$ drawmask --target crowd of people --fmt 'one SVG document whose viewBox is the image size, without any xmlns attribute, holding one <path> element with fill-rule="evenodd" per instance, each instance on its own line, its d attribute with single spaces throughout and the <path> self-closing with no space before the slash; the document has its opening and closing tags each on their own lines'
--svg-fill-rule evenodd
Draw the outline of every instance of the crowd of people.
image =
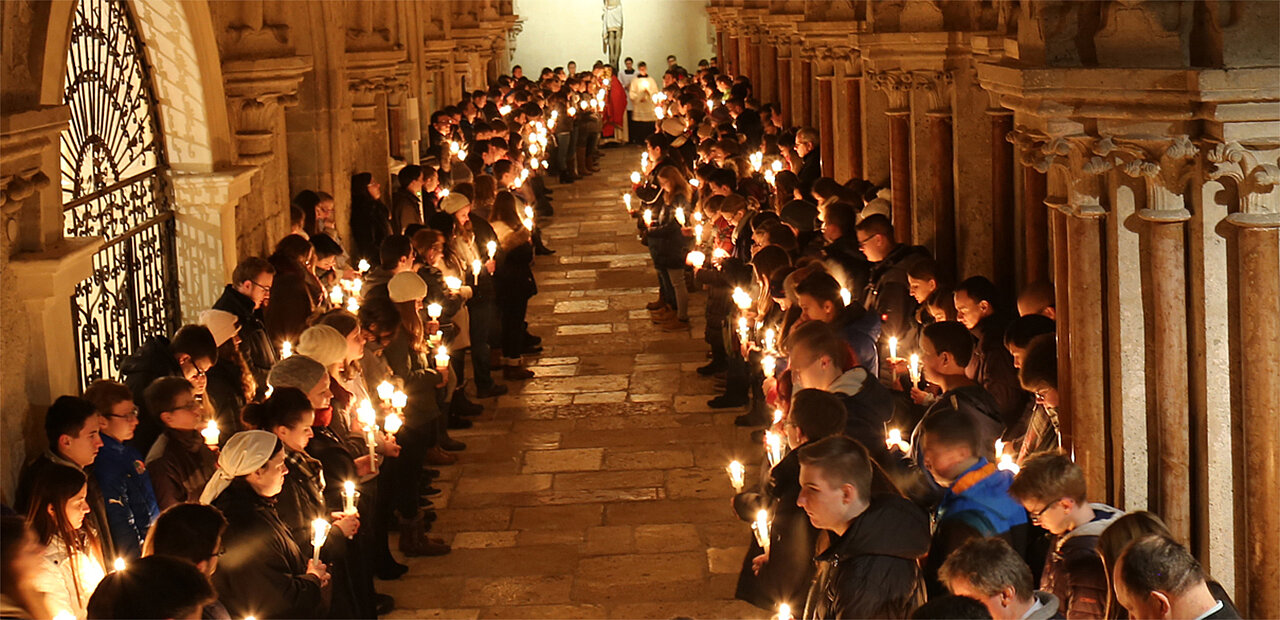
<svg viewBox="0 0 1280 620">
<path fill-rule="evenodd" d="M 332 194 L 302 190 L 289 205 L 290 229 L 267 257 L 244 257 L 214 305 L 172 333 L 154 334 L 120 363 L 120 376 L 95 380 L 81 394 L 60 396 L 45 412 L 46 450 L 24 464 L 12 506 L 5 506 L 1 616 L 26 618 L 287 617 L 373 618 L 393 610 L 394 599 L 377 591 L 376 581 L 400 579 L 409 569 L 392 553 L 390 533 L 398 530 L 397 551 L 404 556 L 440 556 L 452 551 L 445 539 L 432 535 L 439 468 L 457 463 L 467 447 L 449 432 L 470 427 L 485 407 L 472 400 L 496 397 L 533 376 L 524 359 L 543 350 L 527 324 L 528 302 L 538 291 L 532 267 L 536 256 L 549 254 L 538 225 L 555 214 L 547 178 L 567 184 L 598 171 L 601 144 L 625 142 L 628 98 L 621 80 L 602 63 L 582 72 L 570 63 L 529 80 L 520 69 L 432 114 L 426 147 L 392 171 L 397 189 L 387 193 L 371 171 L 352 175 L 349 227 L 339 227 Z"/>
<path fill-rule="evenodd" d="M 756 99 L 749 76 L 727 75 L 708 63 L 693 72 L 670 66 L 647 102 L 633 96 L 634 116 L 654 120 L 623 201 L 652 257 L 659 295 L 647 306 L 659 330 L 687 332 L 694 295 L 703 295 L 708 362 L 696 372 L 714 379 L 721 392 L 707 404 L 714 409 L 746 408 L 735 424 L 758 429 L 751 435 L 761 446 L 761 480 L 748 486 L 741 462 L 730 463 L 734 511 L 755 531 L 738 580 L 737 597 L 785 618 L 993 617 L 998 618 L 1238 618 L 1230 599 L 1154 514 L 1093 503 L 1082 471 L 1060 447 L 1057 354 L 1053 286 L 1045 281 L 1006 291 L 978 273 L 952 281 L 957 265 L 939 263 L 926 248 L 899 242 L 890 216 L 889 189 L 863 179 L 822 176 L 818 131 L 784 124 L 781 106 Z"/>
<path fill-rule="evenodd" d="M 284 617 L 373 618 L 396 605 L 375 584 L 407 574 L 389 545 L 392 530 L 403 556 L 439 556 L 452 550 L 433 530 L 439 468 L 458 462 L 467 447 L 449 432 L 469 427 L 487 399 L 532 376 L 524 360 L 542 350 L 527 324 L 535 256 L 549 254 L 538 225 L 554 215 L 552 179 L 566 185 L 599 170 L 600 149 L 611 143 L 644 145 L 624 201 L 653 260 L 658 294 L 648 307 L 659 330 L 689 331 L 691 299 L 704 293 L 708 363 L 696 371 L 722 386 L 712 408 L 747 408 L 736 424 L 758 429 L 765 464 L 759 483 L 748 485 L 735 461 L 733 509 L 755 530 L 736 594 L 782 617 L 991 617 L 1236 618 L 1230 599 L 1154 515 L 1090 502 L 1082 472 L 1059 448 L 1052 286 L 1030 285 L 1015 300 L 979 274 L 953 283 L 925 248 L 897 243 L 883 186 L 821 176 L 817 131 L 784 126 L 779 105 L 756 100 L 749 77 L 727 75 L 705 60 L 691 73 L 670 57 L 659 79 L 643 63 L 545 68 L 533 79 L 520 68 L 431 115 L 427 146 L 394 172 L 397 188 L 388 196 L 370 171 L 352 175 L 349 236 L 339 232 L 333 195 L 317 190 L 298 193 L 290 207 L 291 229 L 268 256 L 241 259 L 216 304 L 171 334 L 155 334 L 122 362 L 120 377 L 97 379 L 82 394 L 61 396 L 45 412 L 46 450 L 26 464 L 3 526 L 0 615 L 31 618 Z"/>
</svg>

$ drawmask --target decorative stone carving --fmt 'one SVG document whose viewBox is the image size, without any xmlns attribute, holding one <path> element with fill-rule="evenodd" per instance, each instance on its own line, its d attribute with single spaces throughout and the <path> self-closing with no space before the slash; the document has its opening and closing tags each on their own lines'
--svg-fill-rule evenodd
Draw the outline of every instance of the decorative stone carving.
<svg viewBox="0 0 1280 620">
<path fill-rule="evenodd" d="M 914 87 L 914 79 L 911 74 L 900 70 L 868 72 L 866 76 L 873 89 L 883 91 L 888 96 L 890 104 L 889 113 L 909 111 L 909 98 L 910 92 Z"/>
<path fill-rule="evenodd" d="M 1183 221 L 1190 218 L 1190 212 L 1186 209 L 1184 196 L 1196 158 L 1199 150 L 1185 134 L 1169 139 L 1153 141 L 1104 136 L 1093 148 L 1097 154 L 1109 158 L 1117 168 L 1129 176 L 1144 179 L 1146 189 L 1146 208 L 1138 214 L 1145 219 L 1157 221 Z"/>
<path fill-rule="evenodd" d="M 275 132 L 284 107 L 296 105 L 298 88 L 303 76 L 313 68 L 310 57 L 290 57 L 224 62 L 223 69 L 229 111 L 232 118 L 237 152 L 241 164 L 260 165 L 270 160 L 274 155 Z"/>
<path fill-rule="evenodd" d="M 1099 64 L 1106 66 L 1180 67 L 1189 62 L 1190 33 L 1193 20 L 1191 3 L 1175 2 L 1153 2 L 1146 0 L 1116 0 L 1105 4 L 1106 26 L 1093 37 Z"/>
<path fill-rule="evenodd" d="M 928 112 L 934 114 L 950 114 L 951 106 L 951 89 L 953 82 L 953 71 L 913 71 L 910 77 L 913 89 L 924 92 L 929 97 L 929 105 Z"/>
<path fill-rule="evenodd" d="M 1102 188 L 1100 176 L 1115 166 L 1114 160 L 1106 155 L 1115 150 L 1111 142 L 1100 146 L 1098 137 L 1081 134 L 1065 136 L 1051 136 L 1019 125 L 1007 138 L 1019 147 L 1021 163 L 1046 173 L 1055 168 L 1059 168 L 1068 185 L 1068 195 L 1064 197 L 1048 197 L 1046 201 L 1067 213 L 1080 217 L 1096 217 L 1105 215 L 1106 211 L 1101 205 Z"/>
<path fill-rule="evenodd" d="M 1236 142 L 1218 143 L 1207 152 L 1206 158 L 1212 164 L 1208 172 L 1209 179 L 1230 178 L 1236 183 L 1240 211 L 1231 216 L 1240 223 L 1256 220 L 1259 224 L 1280 225 L 1280 209 L 1275 196 L 1276 185 L 1280 183 L 1280 166 L 1275 162 L 1261 159 L 1257 152 Z M 1265 151 L 1271 158 L 1277 155 L 1276 148 Z"/>
</svg>

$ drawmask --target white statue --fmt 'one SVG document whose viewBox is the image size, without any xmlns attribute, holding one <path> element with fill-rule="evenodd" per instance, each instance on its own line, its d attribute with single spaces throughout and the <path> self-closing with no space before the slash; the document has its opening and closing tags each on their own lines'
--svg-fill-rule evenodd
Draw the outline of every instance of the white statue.
<svg viewBox="0 0 1280 620">
<path fill-rule="evenodd" d="M 621 43 L 623 27 L 623 10 L 621 4 L 622 0 L 603 0 L 602 27 L 603 50 L 607 55 L 609 64 L 615 68 L 619 67 L 619 59 L 621 55 Z"/>
</svg>

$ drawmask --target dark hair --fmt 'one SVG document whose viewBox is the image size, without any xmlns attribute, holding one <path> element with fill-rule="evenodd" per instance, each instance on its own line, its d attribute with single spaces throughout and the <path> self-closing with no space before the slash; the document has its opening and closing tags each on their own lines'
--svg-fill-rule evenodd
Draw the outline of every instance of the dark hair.
<svg viewBox="0 0 1280 620">
<path fill-rule="evenodd" d="M 796 426 L 809 442 L 816 441 L 831 436 L 842 434 L 846 428 L 847 410 L 839 397 L 832 393 L 817 389 L 804 389 L 794 394 L 789 414 L 791 423 Z"/>
<path fill-rule="evenodd" d="M 491 212 L 491 219 L 505 224 L 515 230 L 522 226 L 520 216 L 517 212 L 516 199 L 513 193 L 505 189 L 498 192 L 494 200 Z"/>
<path fill-rule="evenodd" d="M 1120 567 L 1113 581 L 1117 583 L 1123 583 L 1126 589 L 1140 597 L 1158 591 L 1174 595 L 1182 593 L 1205 580 L 1204 572 L 1199 563 L 1187 549 L 1169 537 L 1150 535 L 1136 540 L 1128 545 L 1118 560 Z"/>
<path fill-rule="evenodd" d="M 182 559 L 194 564 L 210 559 L 218 553 L 219 540 L 228 525 L 220 509 L 209 505 L 188 502 L 173 505 L 162 512 L 151 527 L 143 546 L 143 556 L 159 555 Z"/>
<path fill-rule="evenodd" d="M 292 429 L 303 419 L 304 414 L 315 411 L 309 398 L 302 390 L 290 387 L 280 387 L 274 389 L 271 397 L 260 403 L 251 403 L 245 406 L 241 414 L 242 422 L 249 428 L 272 432 L 278 427 L 282 426 Z"/>
<path fill-rule="evenodd" d="M 835 435 L 807 444 L 798 450 L 798 459 L 802 466 L 816 467 L 822 470 L 824 479 L 837 485 L 849 484 L 853 485 L 862 501 L 869 501 L 872 476 L 871 459 L 866 449 L 860 442 L 841 435 Z"/>
<path fill-rule="evenodd" d="M 87 486 L 87 478 L 83 471 L 74 467 L 58 464 L 52 464 L 38 470 L 35 476 L 27 507 L 26 518 L 41 545 L 48 545 L 56 535 L 67 547 L 72 570 L 74 586 L 78 597 L 82 599 L 85 593 L 79 592 L 81 588 L 79 558 L 80 554 L 88 554 L 97 548 L 97 539 L 94 532 L 84 524 L 78 530 L 71 527 L 66 515 L 66 503 Z"/>
<path fill-rule="evenodd" d="M 313 247 L 310 241 L 306 238 L 297 234 L 291 234 L 285 236 L 275 245 L 272 257 L 274 258 L 283 257 L 302 265 L 312 251 Z"/>
<path fill-rule="evenodd" d="M 962 367 L 966 367 L 971 359 L 975 343 L 972 335 L 963 324 L 956 321 L 944 321 L 930 324 L 924 327 L 922 334 L 933 346 L 935 354 L 949 353 L 954 357 L 957 364 Z"/>
<path fill-rule="evenodd" d="M 45 428 L 50 450 L 56 452 L 59 438 L 64 435 L 76 437 L 82 432 L 88 419 L 99 413 L 90 401 L 74 396 L 65 395 L 57 398 L 51 406 L 47 409 L 45 417 Z"/>
<path fill-rule="evenodd" d="M 419 179 L 422 175 L 423 170 L 421 166 L 414 164 L 409 164 L 401 168 L 397 175 L 397 179 L 401 188 L 407 188 L 409 184 Z"/>
<path fill-rule="evenodd" d="M 299 192 L 293 199 L 293 205 L 301 210 L 304 215 L 304 230 L 312 234 L 316 229 L 316 208 L 322 201 L 320 195 L 310 189 Z"/>
<path fill-rule="evenodd" d="M 264 273 L 275 274 L 275 268 L 270 262 L 263 258 L 255 256 L 251 256 L 241 261 L 235 268 L 232 275 L 232 281 L 233 285 L 239 285 L 246 281 L 253 281 L 260 275 Z"/>
<path fill-rule="evenodd" d="M 332 256 L 341 256 L 345 251 L 339 243 L 327 234 L 323 233 L 318 233 L 311 236 L 310 240 L 314 248 L 317 258 L 326 258 Z"/>
<path fill-rule="evenodd" d="M 91 403 L 96 411 L 101 415 L 106 416 L 110 415 L 113 407 L 120 402 L 133 401 L 133 395 L 127 386 L 120 382 L 108 379 L 98 379 L 91 383 L 83 395 L 83 399 Z"/>
<path fill-rule="evenodd" d="M 894 239 L 894 231 L 893 226 L 889 219 L 881 214 L 877 213 L 868 216 L 861 220 L 856 226 L 856 230 L 864 232 L 873 235 L 883 235 L 892 242 Z"/>
<path fill-rule="evenodd" d="M 802 279 L 796 286 L 797 295 L 807 295 L 820 302 L 831 302 L 838 308 L 845 307 L 840 294 L 840 285 L 831 274 L 824 271 L 817 271 Z"/>
<path fill-rule="evenodd" d="M 938 579 L 949 586 L 957 578 L 962 579 L 985 596 L 993 596 L 1003 591 L 1007 587 L 1013 587 L 1017 598 L 1024 601 L 1030 599 L 1034 592 L 1033 577 L 1025 560 L 1002 538 L 972 538 L 950 553 L 938 571 Z"/>
<path fill-rule="evenodd" d="M 961 281 L 955 289 L 956 293 L 964 293 L 976 303 L 986 301 L 997 312 L 1001 307 L 998 288 L 990 280 L 983 276 L 974 276 Z"/>
<path fill-rule="evenodd" d="M 924 417 L 920 423 L 920 437 L 925 439 L 924 444 L 967 447 L 975 456 L 984 454 L 983 448 L 979 444 L 980 440 L 978 431 L 973 422 L 967 415 L 955 409 L 948 408 Z"/>
<path fill-rule="evenodd" d="M 289 208 L 291 228 L 292 227 L 302 228 L 305 232 L 306 213 L 302 209 L 296 206 L 290 206 Z"/>
<path fill-rule="evenodd" d="M 935 260 L 931 258 L 922 258 L 911 263 L 907 269 L 907 275 L 912 278 L 918 280 L 937 280 L 938 266 Z"/>
<path fill-rule="evenodd" d="M 940 287 L 930 294 L 925 300 L 924 305 L 927 310 L 937 309 L 942 311 L 948 321 L 955 321 L 957 317 L 957 313 L 954 303 L 954 296 L 951 290 Z"/>
<path fill-rule="evenodd" d="M 841 188 L 840 184 L 830 177 L 823 176 L 819 178 L 814 182 L 810 191 L 813 194 L 824 199 L 830 198 L 838 195 Z"/>
<path fill-rule="evenodd" d="M 934 597 L 913 611 L 910 617 L 914 619 L 924 620 L 941 619 L 956 620 L 979 619 L 992 619 L 991 614 L 984 604 L 977 600 L 969 597 L 952 594 L 947 594 L 940 596 Z"/>
<path fill-rule="evenodd" d="M 853 205 L 842 201 L 838 201 L 828 206 L 825 211 L 824 218 L 824 226 L 829 225 L 833 225 L 841 231 L 841 237 L 853 233 L 856 229 L 857 216 Z"/>
<path fill-rule="evenodd" d="M 401 260 L 406 257 L 411 256 L 412 252 L 412 247 L 410 239 L 404 235 L 394 234 L 384 238 L 379 248 L 379 259 L 381 268 L 388 271 L 394 269 Z"/>
<path fill-rule="evenodd" d="M 492 169 L 495 180 L 501 180 L 503 176 L 514 171 L 515 163 L 507 159 L 501 159 L 494 162 Z"/>
<path fill-rule="evenodd" d="M 1083 471 L 1065 452 L 1058 450 L 1033 455 L 1023 462 L 1008 490 L 1009 495 L 1019 501 L 1033 500 L 1043 502 L 1054 502 L 1062 498 L 1069 498 L 1080 504 L 1085 503 L 1087 496 L 1087 485 Z"/>
<path fill-rule="evenodd" d="M 1031 340 L 1041 335 L 1055 332 L 1055 321 L 1039 314 L 1022 316 L 1012 320 L 1006 328 L 1004 335 L 1004 345 L 1008 347 L 1012 346 L 1021 349 L 1026 349 L 1029 345 Z"/>
<path fill-rule="evenodd" d="M 171 411 L 174 402 L 180 394 L 193 392 L 194 388 L 188 380 L 182 377 L 167 376 L 155 379 L 144 391 L 144 400 L 150 413 L 157 417 L 163 412 Z"/>
<path fill-rule="evenodd" d="M 209 329 L 202 325 L 192 324 L 181 327 L 174 335 L 170 343 L 170 352 L 176 355 L 180 353 L 188 355 L 192 360 L 208 359 L 212 365 L 217 362 L 217 343 Z"/>
<path fill-rule="evenodd" d="M 1058 361 L 1056 347 L 1056 336 L 1050 332 L 1034 338 L 1029 342 L 1023 355 L 1022 363 L 1019 372 L 1019 380 L 1022 386 L 1029 391 L 1034 391 L 1038 388 L 1049 387 L 1056 390 L 1058 385 Z M 1025 318 L 1039 315 L 1029 315 Z"/>
<path fill-rule="evenodd" d="M 758 275 L 766 282 L 770 280 L 773 274 L 783 267 L 792 265 L 790 257 L 782 247 L 770 244 L 760 249 L 752 256 L 751 263 Z"/>
<path fill-rule="evenodd" d="M 727 168 L 714 168 L 706 175 L 708 184 L 713 184 L 728 187 L 731 191 L 735 189 L 737 184 L 737 178 L 735 173 L 731 170 Z"/>
<path fill-rule="evenodd" d="M 152 556 L 133 561 L 126 569 L 109 573 L 103 578 L 90 598 L 87 605 L 88 617 L 98 619 L 169 618 L 182 618 L 194 615 L 203 607 L 216 599 L 216 594 L 207 576 L 191 564 L 182 560 L 163 556 Z"/>
</svg>

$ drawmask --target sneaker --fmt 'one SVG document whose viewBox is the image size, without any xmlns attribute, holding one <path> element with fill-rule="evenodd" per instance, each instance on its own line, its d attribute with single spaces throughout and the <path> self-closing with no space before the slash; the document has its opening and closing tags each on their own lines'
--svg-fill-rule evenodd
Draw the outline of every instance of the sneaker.
<svg viewBox="0 0 1280 620">
<path fill-rule="evenodd" d="M 713 360 L 709 363 L 696 369 L 696 371 L 699 375 L 706 376 L 711 376 L 724 371 L 726 364 L 723 360 Z"/>
<path fill-rule="evenodd" d="M 748 405 L 748 399 L 744 397 L 736 398 L 725 395 L 721 395 L 708 401 L 708 406 L 714 409 L 736 408 Z"/>
<path fill-rule="evenodd" d="M 505 395 L 509 392 L 509 388 L 504 385 L 496 383 L 488 388 L 482 389 L 477 388 L 476 394 L 478 398 L 490 398 Z"/>
<path fill-rule="evenodd" d="M 503 369 L 503 378 L 507 381 L 520 381 L 529 379 L 534 377 L 534 373 L 526 368 L 522 367 L 516 367 L 508 366 Z"/>
</svg>

